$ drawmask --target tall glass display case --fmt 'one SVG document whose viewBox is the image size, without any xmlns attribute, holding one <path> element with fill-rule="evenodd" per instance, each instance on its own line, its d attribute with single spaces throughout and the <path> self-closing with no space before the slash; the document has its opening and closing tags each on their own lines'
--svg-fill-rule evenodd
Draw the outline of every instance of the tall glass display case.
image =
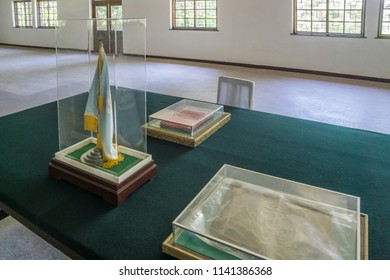
<svg viewBox="0 0 390 280">
<path fill-rule="evenodd" d="M 100 196 L 110 203 L 117 205 L 123 202 L 130 194 L 147 181 L 156 176 L 156 166 L 151 156 L 147 152 L 147 135 L 144 126 L 146 122 L 146 60 L 145 49 L 146 19 L 90 19 L 88 20 L 60 20 L 56 29 L 58 124 L 59 149 L 49 165 L 49 174 L 58 179 L 63 179 Z"/>
</svg>

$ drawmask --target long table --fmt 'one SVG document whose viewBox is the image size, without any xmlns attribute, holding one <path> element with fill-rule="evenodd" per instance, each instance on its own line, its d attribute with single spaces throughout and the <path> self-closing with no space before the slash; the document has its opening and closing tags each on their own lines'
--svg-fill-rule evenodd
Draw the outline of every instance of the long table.
<svg viewBox="0 0 390 280">
<path fill-rule="evenodd" d="M 112 206 L 93 194 L 63 181 L 56 180 L 48 176 L 48 164 L 58 148 L 57 111 L 56 102 L 0 118 L 0 208 L 15 217 L 73 258 L 98 259 L 172 259 L 162 252 L 162 243 L 172 231 L 172 222 L 185 207 L 221 167 L 225 163 L 239 167 L 361 197 L 361 211 L 369 216 L 369 259 L 390 259 L 390 187 L 390 136 L 376 133 L 226 106 L 224 110 L 231 113 L 231 120 L 217 132 L 196 148 L 192 148 L 148 137 L 148 150 L 157 164 L 158 175 L 135 192 L 119 207 Z M 147 93 L 148 115 L 178 101 L 179 98 L 152 93 Z"/>
</svg>

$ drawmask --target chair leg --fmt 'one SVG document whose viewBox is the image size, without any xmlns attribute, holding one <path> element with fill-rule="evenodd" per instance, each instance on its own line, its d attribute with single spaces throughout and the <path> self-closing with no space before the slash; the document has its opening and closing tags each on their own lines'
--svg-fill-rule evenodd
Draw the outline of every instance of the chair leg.
<svg viewBox="0 0 390 280">
<path fill-rule="evenodd" d="M 0 221 L 8 216 L 8 214 L 1 209 L 0 210 Z"/>
</svg>

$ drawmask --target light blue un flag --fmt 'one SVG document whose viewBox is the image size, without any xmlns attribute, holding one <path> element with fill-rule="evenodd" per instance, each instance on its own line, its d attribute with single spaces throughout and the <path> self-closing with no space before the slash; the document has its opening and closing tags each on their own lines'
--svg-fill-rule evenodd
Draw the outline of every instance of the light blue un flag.
<svg viewBox="0 0 390 280">
<path fill-rule="evenodd" d="M 87 130 L 92 131 L 97 133 L 97 148 L 102 150 L 104 163 L 103 166 L 109 168 L 116 165 L 120 160 L 118 157 L 117 147 L 113 141 L 114 137 L 114 119 L 112 101 L 109 79 L 109 75 L 107 59 L 102 43 L 99 48 L 99 56 L 98 63 L 90 89 L 84 116 L 84 128 Z"/>
</svg>

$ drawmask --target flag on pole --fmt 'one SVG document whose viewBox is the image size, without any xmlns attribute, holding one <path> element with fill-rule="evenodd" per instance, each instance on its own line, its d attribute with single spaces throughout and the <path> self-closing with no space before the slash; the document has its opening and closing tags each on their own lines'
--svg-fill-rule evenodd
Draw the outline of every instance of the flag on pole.
<svg viewBox="0 0 390 280">
<path fill-rule="evenodd" d="M 102 43 L 100 43 L 99 50 L 98 64 L 94 76 L 90 89 L 84 116 L 84 129 L 97 133 L 97 143 L 96 147 L 102 151 L 103 158 L 103 162 L 102 166 L 105 168 L 110 168 L 116 165 L 121 161 L 123 161 L 123 155 L 118 154 L 116 143 L 114 143 L 114 119 L 109 77 L 107 58 Z"/>
</svg>

